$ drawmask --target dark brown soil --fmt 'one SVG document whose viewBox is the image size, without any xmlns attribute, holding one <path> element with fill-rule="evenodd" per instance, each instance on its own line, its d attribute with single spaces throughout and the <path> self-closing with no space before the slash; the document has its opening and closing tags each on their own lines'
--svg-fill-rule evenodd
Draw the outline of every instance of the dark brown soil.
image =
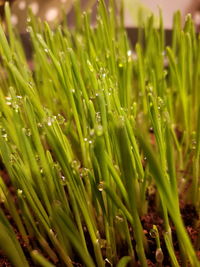
<svg viewBox="0 0 200 267">
<path fill-rule="evenodd" d="M 155 194 L 151 194 L 148 198 L 149 205 L 147 214 L 141 218 L 142 226 L 143 224 L 144 233 L 147 238 L 149 247 L 149 253 L 147 254 L 147 258 L 148 266 L 153 267 L 158 266 L 156 262 L 155 256 L 156 250 L 156 244 L 155 239 L 150 236 L 150 231 L 155 224 L 158 229 L 160 237 L 161 246 L 164 256 L 163 267 L 170 267 L 171 265 L 170 259 L 168 253 L 164 240 L 163 235 L 164 229 L 163 220 L 160 214 L 158 214 L 156 204 Z M 180 205 L 182 217 L 189 235 L 193 244 L 195 245 L 198 233 L 198 230 L 193 226 L 198 219 L 198 215 L 193 205 L 189 204 L 184 205 L 183 201 L 180 201 Z M 14 222 L 2 203 L 0 203 L 0 207 L 4 212 L 7 218 L 10 222 L 23 249 L 26 256 L 31 267 L 38 267 L 32 260 L 29 255 L 28 250 L 25 245 L 16 227 Z M 172 233 L 175 251 L 178 260 L 181 267 L 181 260 L 178 243 L 174 226 L 171 224 Z M 11 183 L 7 174 L 2 170 L 0 170 L 0 176 L 2 176 L 9 190 L 15 199 L 15 190 Z M 13 267 L 9 261 L 5 256 L 2 250 L 0 250 L 0 267 Z M 127 254 L 126 247 L 124 243 L 123 251 L 119 251 L 120 257 Z M 84 266 L 77 261 L 72 264 L 78 267 Z M 200 251 L 198 251 L 197 254 L 200 260 Z M 62 266 L 62 264 L 57 263 L 59 264 L 55 266 Z M 138 267 L 140 266 L 138 263 Z"/>
</svg>

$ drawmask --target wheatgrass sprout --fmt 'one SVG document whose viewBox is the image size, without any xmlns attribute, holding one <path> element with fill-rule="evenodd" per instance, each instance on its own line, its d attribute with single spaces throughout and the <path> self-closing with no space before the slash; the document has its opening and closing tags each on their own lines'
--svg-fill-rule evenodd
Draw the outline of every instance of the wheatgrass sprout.
<svg viewBox="0 0 200 267">
<path fill-rule="evenodd" d="M 189 227 L 197 232 L 200 206 L 199 160 L 200 156 L 200 102 L 199 93 L 200 71 L 200 42 L 191 17 L 187 16 L 185 26 L 181 26 L 181 17 L 179 12 L 175 14 L 171 46 L 165 47 L 165 36 L 161 13 L 159 27 L 155 27 L 153 15 L 141 23 L 138 42 L 133 48 L 123 25 L 123 4 L 115 6 L 115 1 L 111 0 L 107 7 L 103 0 L 99 0 L 98 6 L 96 26 L 92 28 L 90 11 L 81 14 L 79 1 L 75 1 L 76 22 L 74 28 L 69 28 L 66 21 L 52 32 L 48 24 L 37 20 L 31 12 L 27 24 L 27 28 L 33 50 L 32 57 L 33 69 L 29 68 L 19 35 L 11 23 L 9 5 L 5 4 L 6 32 L 0 24 L 0 157 L 2 166 L 0 184 L 0 199 L 1 203 L 0 222 L 0 247 L 11 263 L 16 267 L 37 265 L 46 267 L 57 266 L 135 266 L 139 265 L 144 267 L 150 264 L 178 266 L 200 266 L 196 252 L 200 239 L 191 240 L 186 228 L 182 210 L 184 206 L 191 207 L 196 213 Z"/>
</svg>

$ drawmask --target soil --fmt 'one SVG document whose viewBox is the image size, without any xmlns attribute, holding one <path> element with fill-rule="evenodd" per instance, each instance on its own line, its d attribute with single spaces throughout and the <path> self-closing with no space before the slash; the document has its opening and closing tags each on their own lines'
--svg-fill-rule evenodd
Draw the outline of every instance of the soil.
<svg viewBox="0 0 200 267">
<path fill-rule="evenodd" d="M 148 266 L 153 267 L 158 267 L 155 257 L 156 249 L 156 244 L 155 239 L 151 237 L 150 232 L 154 225 L 156 225 L 158 229 L 160 237 L 161 246 L 164 256 L 163 267 L 170 267 L 171 265 L 170 259 L 165 244 L 163 236 L 164 229 L 163 220 L 157 211 L 155 194 L 150 194 L 152 195 L 147 196 L 149 205 L 147 214 L 141 218 L 142 225 L 144 230 L 144 233 L 148 240 L 149 252 L 147 255 Z M 194 226 L 195 222 L 197 222 L 199 218 L 194 206 L 190 204 L 184 204 L 184 201 L 180 201 L 180 205 L 182 217 L 188 233 L 194 246 L 197 240 L 198 230 Z M 35 264 L 30 257 L 27 249 L 16 227 L 14 222 L 2 203 L 0 203 L 0 207 L 4 212 L 7 218 L 11 224 L 22 247 L 26 256 L 31 267 L 36 267 L 39 266 Z M 11 183 L 7 174 L 4 170 L 0 163 L 0 175 L 4 180 L 11 193 L 16 201 L 15 190 Z M 181 267 L 181 258 L 175 229 L 172 223 L 171 224 L 172 234 L 173 238 L 175 251 L 178 261 Z M 0 267 L 13 267 L 12 265 L 0 249 Z M 127 254 L 125 243 L 119 251 L 119 257 Z M 84 266 L 76 260 L 72 265 L 79 267 Z M 200 260 L 200 251 L 198 251 L 197 254 Z M 59 262 L 56 266 L 62 266 Z M 110 264 L 106 264 L 106 266 L 110 266 Z M 141 265 L 138 262 L 138 267 Z M 90 243 L 89 239 L 87 243 Z"/>
</svg>

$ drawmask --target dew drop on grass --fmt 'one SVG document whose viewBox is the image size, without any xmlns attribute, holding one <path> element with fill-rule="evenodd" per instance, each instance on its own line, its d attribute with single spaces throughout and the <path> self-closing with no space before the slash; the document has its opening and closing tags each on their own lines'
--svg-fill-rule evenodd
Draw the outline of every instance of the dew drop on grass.
<svg viewBox="0 0 200 267">
<path fill-rule="evenodd" d="M 116 215 L 115 218 L 117 222 L 123 222 L 124 220 L 122 216 Z"/>
<path fill-rule="evenodd" d="M 6 101 L 6 104 L 10 106 L 12 105 L 12 98 L 10 96 L 6 96 L 8 97 L 5 97 Z"/>
<path fill-rule="evenodd" d="M 15 153 L 11 153 L 9 159 L 10 164 L 13 165 L 14 165 L 15 161 L 16 163 L 16 159 L 17 155 Z"/>
<path fill-rule="evenodd" d="M 102 182 L 104 181 L 100 182 L 98 186 L 98 189 L 101 193 L 104 189 L 104 182 Z"/>
<path fill-rule="evenodd" d="M 37 126 L 40 130 L 41 129 L 43 128 L 43 124 L 39 122 L 38 124 L 37 122 Z"/>
<path fill-rule="evenodd" d="M 51 228 L 49 231 L 49 232 L 52 236 L 56 236 L 55 231 Z"/>
<path fill-rule="evenodd" d="M 88 60 L 87 59 L 87 64 L 89 68 L 90 72 L 94 72 L 94 69 L 90 61 Z"/>
<path fill-rule="evenodd" d="M 26 136 L 30 137 L 32 134 L 30 129 L 28 128 L 22 128 L 22 130 L 25 134 Z"/>
<path fill-rule="evenodd" d="M 95 131 L 96 130 L 92 129 L 90 131 L 90 135 L 92 138 L 95 134 Z"/>
<path fill-rule="evenodd" d="M 102 136 L 103 134 L 103 126 L 101 125 L 97 125 L 95 129 L 97 137 L 98 136 Z"/>
<path fill-rule="evenodd" d="M 151 133 L 155 132 L 153 131 L 153 127 L 150 127 L 149 130 L 150 134 Z"/>
<path fill-rule="evenodd" d="M 65 176 L 61 175 L 61 181 L 62 185 L 67 185 L 67 180 Z"/>
<path fill-rule="evenodd" d="M 33 27 L 29 26 L 26 28 L 26 32 L 29 33 L 30 33 L 32 28 Z M 28 20 L 27 18 L 27 22 L 30 22 Z"/>
<path fill-rule="evenodd" d="M 157 236 L 157 231 L 155 229 L 151 229 L 149 233 L 151 234 L 149 235 L 153 238 L 156 238 Z"/>
<path fill-rule="evenodd" d="M 130 57 L 132 56 L 132 51 L 130 50 L 127 51 L 127 56 Z"/>
<path fill-rule="evenodd" d="M 55 118 L 53 117 L 47 117 L 47 118 L 46 122 L 48 126 L 52 126 L 52 124 L 55 120 Z"/>
<path fill-rule="evenodd" d="M 49 53 L 49 49 L 47 48 L 44 49 L 45 53 Z"/>
<path fill-rule="evenodd" d="M 71 164 L 71 166 L 72 168 L 77 170 L 78 169 L 79 169 L 81 165 L 80 161 L 76 160 L 73 160 Z"/>
<path fill-rule="evenodd" d="M 101 113 L 100 112 L 96 112 L 96 115 L 95 113 L 97 123 L 100 123 L 101 121 Z"/>
<path fill-rule="evenodd" d="M 106 248 L 107 247 L 107 243 L 106 239 L 99 239 L 99 243 L 101 248 Z"/>
<path fill-rule="evenodd" d="M 54 168 L 59 172 L 61 172 L 61 168 L 58 162 L 56 162 L 53 164 L 53 168 Z"/>
<path fill-rule="evenodd" d="M 19 189 L 17 189 L 17 194 L 19 197 L 22 196 L 23 192 L 23 190 Z"/>
<path fill-rule="evenodd" d="M 35 155 L 35 160 L 38 161 L 40 161 L 40 158 L 38 154 Z"/>
<path fill-rule="evenodd" d="M 83 168 L 80 170 L 80 174 L 81 178 L 87 177 L 89 172 L 89 169 L 85 168 Z"/>
<path fill-rule="evenodd" d="M 59 113 L 56 117 L 59 124 L 59 125 L 63 125 L 65 122 L 65 118 L 60 114 Z"/>
<path fill-rule="evenodd" d="M 53 203 L 54 206 L 58 207 L 62 206 L 62 203 L 58 200 L 54 200 Z"/>
<path fill-rule="evenodd" d="M 8 136 L 5 128 L 2 128 L 1 130 L 1 134 L 2 138 L 6 141 L 8 141 Z"/>
</svg>

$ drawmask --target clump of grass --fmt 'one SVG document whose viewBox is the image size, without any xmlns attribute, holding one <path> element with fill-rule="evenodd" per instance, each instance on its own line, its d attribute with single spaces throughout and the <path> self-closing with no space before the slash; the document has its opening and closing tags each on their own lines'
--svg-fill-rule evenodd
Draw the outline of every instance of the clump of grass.
<svg viewBox="0 0 200 267">
<path fill-rule="evenodd" d="M 28 257 L 41 266 L 72 266 L 77 261 L 86 266 L 125 266 L 129 264 L 135 267 L 139 260 L 141 266 L 146 266 L 149 252 L 148 239 L 143 230 L 141 219 L 148 211 L 149 204 L 146 196 L 152 186 L 156 188 L 157 205 L 155 209 L 161 214 L 164 222 L 163 233 L 159 233 L 155 222 L 151 234 L 155 238 L 156 250 L 155 256 L 158 266 L 162 266 L 163 258 L 170 257 L 172 266 L 180 266 L 176 258 L 171 228 L 172 222 L 175 227 L 181 254 L 181 266 L 186 266 L 188 261 L 193 266 L 199 266 L 199 262 L 181 217 L 179 202 L 179 196 L 187 203 L 193 203 L 198 213 L 200 206 L 199 168 L 200 146 L 200 96 L 198 90 L 200 67 L 200 40 L 196 33 L 191 17 L 187 17 L 182 29 L 180 13 L 175 13 L 174 20 L 172 47 L 165 47 L 163 24 L 160 16 L 160 28 L 155 28 L 153 15 L 141 25 L 140 34 L 144 42 L 139 42 L 132 49 L 123 25 L 123 20 L 116 12 L 114 1 L 110 1 L 110 6 L 108 10 L 103 1 L 99 1 L 96 28 L 90 27 L 90 13 L 78 14 L 76 27 L 70 30 L 66 24 L 52 31 L 46 23 L 42 23 L 30 14 L 27 30 L 30 34 L 33 50 L 33 70 L 30 70 L 18 35 L 11 25 L 9 8 L 6 4 L 5 11 L 9 37 L 8 41 L 1 25 L 0 30 L 1 77 L 0 84 L 0 154 L 7 173 L 15 190 L 15 202 L 3 179 L 0 179 L 0 197 L 2 204 L 11 215 L 17 230 L 20 234 L 26 247 L 26 256 L 3 212 L 0 213 L 0 245 L 14 266 L 29 266 Z M 162 235 L 169 255 L 164 255 L 160 239 Z M 120 251 L 123 243 L 126 247 L 125 254 Z M 185 196 L 185 184 L 191 184 Z M 77 2 L 75 10 L 79 10 Z"/>
</svg>

